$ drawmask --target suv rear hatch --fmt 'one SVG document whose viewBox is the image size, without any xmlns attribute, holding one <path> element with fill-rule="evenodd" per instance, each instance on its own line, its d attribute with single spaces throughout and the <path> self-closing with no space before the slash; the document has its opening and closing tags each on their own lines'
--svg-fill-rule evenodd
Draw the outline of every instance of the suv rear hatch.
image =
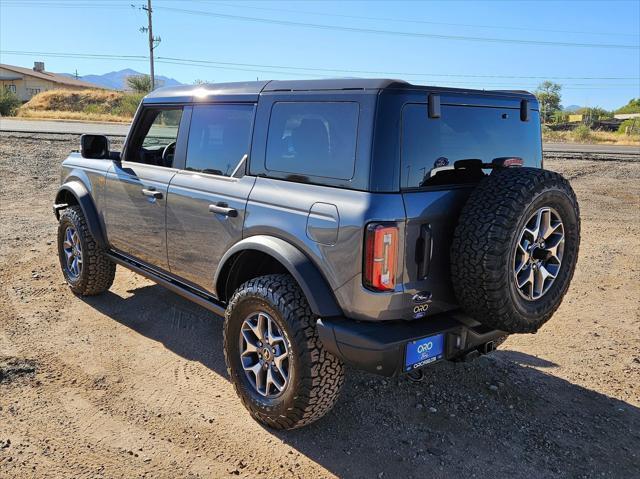
<svg viewBox="0 0 640 479">
<path fill-rule="evenodd" d="M 521 119 L 521 98 L 502 98 L 494 105 L 486 106 L 494 99 L 486 97 L 484 104 L 470 105 L 467 98 L 446 97 L 442 99 L 438 117 L 429 117 L 427 103 L 404 103 L 401 115 L 400 151 L 401 155 L 400 183 L 406 212 L 404 286 L 407 305 L 405 319 L 417 318 L 457 308 L 450 277 L 450 246 L 460 212 L 474 187 L 490 170 L 456 167 L 456 162 L 468 159 L 478 159 L 487 164 L 500 157 L 514 157 L 522 159 L 525 166 L 541 167 L 542 153 L 538 111 L 529 111 L 525 120 Z"/>
</svg>

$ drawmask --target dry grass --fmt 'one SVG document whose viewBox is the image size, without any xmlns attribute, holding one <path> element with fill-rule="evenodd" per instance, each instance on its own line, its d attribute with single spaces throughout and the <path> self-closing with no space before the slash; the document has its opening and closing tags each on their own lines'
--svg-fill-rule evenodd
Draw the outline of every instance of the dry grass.
<svg viewBox="0 0 640 479">
<path fill-rule="evenodd" d="M 128 123 L 131 121 L 132 117 L 97 113 L 90 113 L 70 111 L 46 111 L 21 108 L 18 112 L 18 116 L 23 118 L 40 119 L 59 119 L 83 121 L 94 121 L 107 122 Z"/>
<path fill-rule="evenodd" d="M 622 133 L 598 131 L 590 131 L 587 135 L 583 134 L 577 134 L 573 131 L 553 131 L 543 128 L 543 141 L 547 142 L 570 143 L 603 144 L 609 144 L 635 146 L 640 146 L 640 135 L 636 134 L 630 135 L 626 135 Z"/>
<path fill-rule="evenodd" d="M 63 119 L 120 122 L 129 122 L 132 118 L 143 95 L 116 91 L 95 89 L 97 90 L 54 90 L 43 92 L 35 96 L 18 110 L 17 116 L 27 118 Z"/>
<path fill-rule="evenodd" d="M 24 105 L 24 109 L 40 111 L 44 110 L 49 111 L 73 111 L 82 112 L 86 108 L 94 105 L 98 105 L 111 109 L 115 108 L 123 95 L 123 92 L 95 89 L 97 90 L 52 90 L 43 92 L 35 96 L 28 102 Z"/>
</svg>

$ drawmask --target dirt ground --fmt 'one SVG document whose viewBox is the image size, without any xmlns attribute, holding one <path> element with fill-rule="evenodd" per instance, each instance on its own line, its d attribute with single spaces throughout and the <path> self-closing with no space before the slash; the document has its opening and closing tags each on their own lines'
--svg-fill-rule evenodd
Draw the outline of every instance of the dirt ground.
<svg viewBox="0 0 640 479">
<path fill-rule="evenodd" d="M 311 427 L 289 432 L 273 432 L 251 420 L 228 382 L 222 354 L 222 319 L 120 267 L 112 290 L 100 297 L 78 298 L 63 283 L 56 256 L 56 223 L 50 207 L 58 184 L 58 164 L 78 143 L 77 137 L 0 134 L 0 146 L 0 478 L 62 477 L 77 478 L 191 477 L 385 477 L 537 477 L 640 477 L 640 162 L 548 161 L 546 166 L 570 178 L 581 202 L 583 234 L 579 265 L 570 290 L 557 314 L 537 335 L 511 336 L 499 351 L 469 363 L 440 363 L 426 370 L 426 380 L 416 384 L 403 377 L 388 379 L 349 370 L 345 388 L 335 409 Z"/>
</svg>

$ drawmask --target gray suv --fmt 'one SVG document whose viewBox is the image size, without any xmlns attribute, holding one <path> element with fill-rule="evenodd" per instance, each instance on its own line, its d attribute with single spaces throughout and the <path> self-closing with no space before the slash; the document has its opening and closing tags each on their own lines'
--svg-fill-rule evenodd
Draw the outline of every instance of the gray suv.
<svg viewBox="0 0 640 479">
<path fill-rule="evenodd" d="M 344 380 L 345 365 L 384 375 L 419 374 L 424 366 L 440 360 L 455 360 L 491 351 L 509 333 L 533 333 L 551 317 L 568 289 L 578 255 L 580 228 L 578 204 L 569 183 L 559 175 L 543 169 L 538 101 L 530 93 L 514 91 L 480 91 L 419 86 L 396 80 L 348 79 L 340 80 L 254 82 L 173 87 L 156 90 L 143 99 L 121 152 L 111 152 L 106 136 L 83 135 L 80 152 L 72 153 L 62 164 L 61 185 L 55 200 L 60 262 L 65 279 L 77 295 L 96 295 L 112 286 L 116 265 L 124 266 L 224 317 L 224 353 L 231 381 L 252 416 L 271 427 L 288 429 L 306 425 L 323 416 L 335 403 Z"/>
</svg>

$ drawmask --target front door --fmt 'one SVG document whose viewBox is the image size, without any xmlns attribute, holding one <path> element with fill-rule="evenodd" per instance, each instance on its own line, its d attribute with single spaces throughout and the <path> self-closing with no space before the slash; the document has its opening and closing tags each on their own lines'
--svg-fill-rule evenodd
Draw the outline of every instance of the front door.
<svg viewBox="0 0 640 479">
<path fill-rule="evenodd" d="M 142 111 L 123 152 L 122 161 L 114 164 L 107 174 L 105 194 L 105 215 L 104 219 L 109 243 L 116 250 L 164 270 L 168 269 L 166 241 L 166 202 L 169 182 L 177 171 L 173 164 L 179 138 L 179 130 L 183 111 L 182 107 L 150 107 Z"/>
<path fill-rule="evenodd" d="M 169 187 L 167 201 L 167 239 L 170 272 L 209 292 L 213 291 L 213 278 L 221 258 L 230 246 L 241 239 L 247 200 L 256 178 L 244 175 L 249 152 L 255 106 L 251 104 L 194 105 L 191 119 L 185 165 L 172 179 Z"/>
</svg>

